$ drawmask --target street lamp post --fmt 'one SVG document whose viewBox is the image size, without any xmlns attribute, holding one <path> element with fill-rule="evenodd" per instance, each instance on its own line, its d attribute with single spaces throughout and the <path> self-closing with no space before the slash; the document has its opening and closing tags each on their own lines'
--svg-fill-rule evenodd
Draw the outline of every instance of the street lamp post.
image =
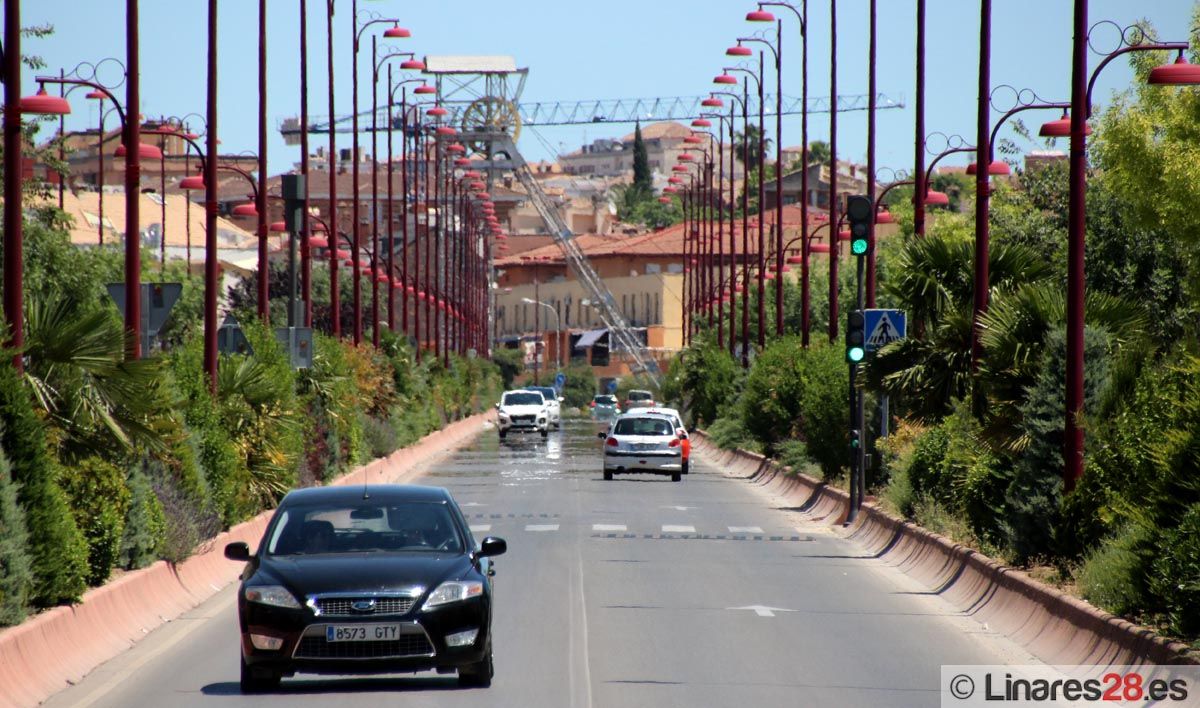
<svg viewBox="0 0 1200 708">
<path fill-rule="evenodd" d="M 765 249 L 766 238 L 765 234 L 764 203 L 765 196 L 764 183 L 765 152 L 764 91 L 762 78 L 764 56 L 759 52 L 759 70 L 757 74 L 750 69 L 742 67 L 727 67 L 725 71 L 736 71 L 754 79 L 757 88 L 759 112 L 758 120 L 759 128 L 758 166 L 758 190 L 759 204 L 757 220 L 758 226 L 757 265 L 757 320 L 758 324 L 757 343 L 760 349 L 765 347 Z M 715 84 L 736 85 L 736 79 L 727 73 L 714 79 Z M 743 198 L 743 214 L 748 212 L 748 198 Z M 748 244 L 744 244 L 743 252 L 748 254 Z M 744 167 L 747 171 L 751 168 L 747 163 Z M 744 86 L 744 92 L 748 91 L 748 87 Z M 747 147 L 745 154 L 750 154 Z M 748 191 L 744 189 L 744 197 Z"/>
<path fill-rule="evenodd" d="M 561 371 L 564 365 L 562 360 L 565 345 L 564 338 L 564 332 L 561 325 L 561 319 L 557 310 L 547 303 L 529 298 L 522 298 L 522 302 L 526 304 L 531 304 L 545 308 L 555 315 L 556 328 L 558 345 L 556 355 L 556 367 L 557 371 Z"/>
<path fill-rule="evenodd" d="M 217 335 L 217 296 L 218 280 L 217 215 L 217 105 L 217 0 L 208 0 L 208 60 L 206 114 L 206 159 L 204 167 L 206 190 L 205 202 L 206 206 L 204 336 L 204 367 L 209 379 L 210 392 L 215 396 L 217 389 L 217 362 L 218 358 Z M 131 84 L 137 84 L 137 70 L 131 61 Z M 135 119 L 131 123 L 137 124 L 136 106 L 131 99 L 129 109 Z M 126 294 L 127 299 L 140 300 L 138 291 Z"/>
<path fill-rule="evenodd" d="M 830 164 L 828 216 L 831 224 L 837 224 L 839 207 L 837 192 L 838 167 L 837 162 L 837 118 L 838 114 L 837 95 L 837 63 L 836 0 L 830 0 L 830 126 Z M 840 246 L 837 237 L 836 229 L 831 229 L 829 272 L 829 320 L 828 327 L 830 343 L 835 342 L 838 332 L 838 297 L 839 293 L 838 268 Z"/>
</svg>

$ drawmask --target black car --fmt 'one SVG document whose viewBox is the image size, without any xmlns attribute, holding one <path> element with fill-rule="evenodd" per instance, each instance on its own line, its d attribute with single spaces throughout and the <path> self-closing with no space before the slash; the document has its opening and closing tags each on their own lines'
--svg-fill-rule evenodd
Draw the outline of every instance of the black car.
<svg viewBox="0 0 1200 708">
<path fill-rule="evenodd" d="M 238 595 L 241 642 L 241 686 L 244 693 L 276 689 L 282 677 L 297 673 L 334 674 L 414 672 L 432 670 L 447 674 L 457 670 L 461 685 L 489 686 L 492 675 L 491 611 L 493 570 L 489 558 L 506 552 L 506 541 L 488 536 L 478 546 L 458 505 L 444 488 L 384 484 L 370 487 L 320 487 L 292 491 L 281 501 L 254 555 L 245 543 L 230 543 L 225 549 L 226 558 L 246 562 Z"/>
</svg>

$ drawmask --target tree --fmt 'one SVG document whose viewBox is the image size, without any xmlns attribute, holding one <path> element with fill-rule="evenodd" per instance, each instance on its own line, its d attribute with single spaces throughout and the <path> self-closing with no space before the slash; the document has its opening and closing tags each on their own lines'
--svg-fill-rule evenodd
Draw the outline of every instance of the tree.
<svg viewBox="0 0 1200 708">
<path fill-rule="evenodd" d="M 635 128 L 633 152 L 633 189 L 647 195 L 651 193 L 653 188 L 651 171 L 649 165 L 647 150 L 642 135 L 639 122 Z"/>
<path fill-rule="evenodd" d="M 771 138 L 762 139 L 762 133 L 757 125 L 748 124 L 743 131 L 735 131 L 733 143 L 737 156 L 748 155 L 747 173 L 757 170 L 761 156 L 770 150 L 772 143 Z"/>
<path fill-rule="evenodd" d="M 829 163 L 831 159 L 831 150 L 828 142 L 819 140 L 814 140 L 809 143 L 807 156 L 809 165 L 817 165 L 815 164 L 825 165 Z"/>
</svg>

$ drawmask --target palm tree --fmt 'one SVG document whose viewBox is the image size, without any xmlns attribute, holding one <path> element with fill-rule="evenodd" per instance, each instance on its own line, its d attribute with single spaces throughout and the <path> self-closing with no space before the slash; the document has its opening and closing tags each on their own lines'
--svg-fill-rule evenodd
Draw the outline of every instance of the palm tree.
<svg viewBox="0 0 1200 708">
<path fill-rule="evenodd" d="M 736 150 L 736 155 L 739 159 L 748 152 L 748 164 L 744 166 L 747 172 L 757 169 L 761 155 L 769 152 L 773 141 L 769 138 L 762 139 L 762 133 L 757 125 L 748 124 L 743 131 L 735 131 L 733 144 Z"/>
<path fill-rule="evenodd" d="M 807 155 L 809 165 L 819 164 L 824 165 L 829 163 L 831 159 L 831 152 L 829 143 L 824 141 L 816 140 L 809 143 Z"/>
</svg>

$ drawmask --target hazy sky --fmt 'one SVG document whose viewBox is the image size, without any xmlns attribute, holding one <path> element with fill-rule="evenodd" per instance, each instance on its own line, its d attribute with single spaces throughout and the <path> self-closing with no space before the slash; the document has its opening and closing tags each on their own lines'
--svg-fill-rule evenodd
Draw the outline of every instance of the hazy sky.
<svg viewBox="0 0 1200 708">
<path fill-rule="evenodd" d="M 701 95 L 711 90 L 711 79 L 727 61 L 723 51 L 738 36 L 762 28 L 742 20 L 754 3 L 741 0 L 507 0 L 424 1 L 360 0 L 359 9 L 396 17 L 413 33 L 410 40 L 387 40 L 390 46 L 425 54 L 509 54 L 530 71 L 523 98 L 528 101 Z M 141 9 L 142 113 L 148 117 L 204 113 L 207 3 L 201 0 L 142 0 Z M 992 83 L 1032 89 L 1048 100 L 1066 100 L 1069 91 L 1072 2 L 1068 0 L 1000 0 L 992 5 Z M 979 24 L 979 3 L 972 0 L 927 0 L 927 130 L 974 136 Z M 53 24 L 55 35 L 42 40 L 25 40 L 24 51 L 43 55 L 53 71 L 110 56 L 125 57 L 124 0 L 24 0 L 22 24 Z M 220 1 L 219 130 L 224 152 L 256 149 L 257 75 L 257 1 Z M 878 90 L 908 105 L 878 114 L 878 165 L 899 169 L 912 164 L 915 0 L 879 0 Z M 270 171 L 276 174 L 299 160 L 299 149 L 284 144 L 276 128 L 280 120 L 299 114 L 299 0 L 268 0 Z M 841 94 L 865 93 L 867 84 L 867 0 L 838 0 L 838 83 Z M 1092 0 L 1091 21 L 1111 20 L 1123 26 L 1146 16 L 1169 41 L 1187 37 L 1193 0 Z M 600 137 L 619 137 L 629 127 L 593 125 L 526 130 L 520 143 L 528 159 L 542 159 Z M 310 113 L 326 114 L 325 0 L 309 0 Z M 809 12 L 810 95 L 829 93 L 829 0 L 813 0 Z M 351 110 L 350 71 L 351 1 L 336 0 L 335 41 L 338 112 Z M 839 155 L 857 160 L 866 159 L 865 113 L 842 114 L 839 121 Z M 799 29 L 793 19 L 784 15 L 784 93 L 800 94 Z M 1129 67 L 1120 60 L 1105 71 L 1095 94 L 1100 103 L 1129 84 Z M 69 129 L 96 125 L 96 107 L 78 92 L 71 98 L 76 112 L 67 118 Z M 369 42 L 360 56 L 360 104 L 369 109 Z M 810 139 L 828 138 L 828 115 L 810 117 Z M 799 144 L 799 118 L 784 121 L 784 145 Z M 1112 48 L 1116 33 L 1110 29 L 1096 36 L 1096 44 Z M 30 73 L 26 72 L 26 94 L 36 89 Z M 338 145 L 349 146 L 350 135 L 343 135 Z"/>
</svg>

